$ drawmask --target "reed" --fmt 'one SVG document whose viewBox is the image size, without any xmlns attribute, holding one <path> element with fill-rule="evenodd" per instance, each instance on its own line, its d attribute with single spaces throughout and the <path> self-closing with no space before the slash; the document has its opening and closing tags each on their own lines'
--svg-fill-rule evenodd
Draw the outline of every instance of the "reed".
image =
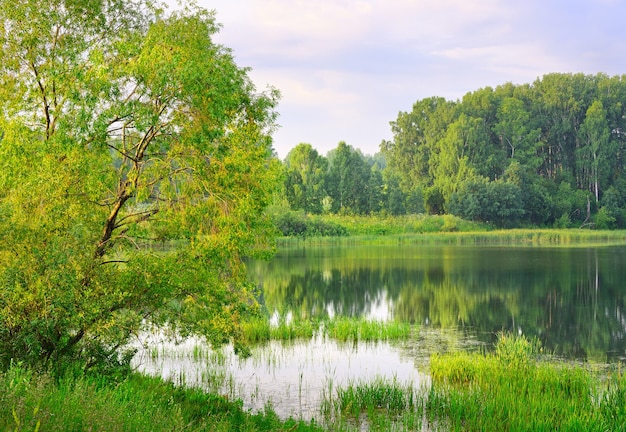
<svg viewBox="0 0 626 432">
<path fill-rule="evenodd" d="M 414 392 L 412 386 L 404 386 L 395 381 L 379 379 L 370 382 L 357 384 L 353 383 L 344 388 L 337 389 L 337 399 L 336 404 L 338 409 L 343 413 L 357 417 L 363 412 L 370 412 L 374 410 L 383 410 L 388 412 L 397 414 L 405 410 L 413 409 L 415 406 Z"/>
<path fill-rule="evenodd" d="M 293 238 L 281 238 L 278 243 L 281 247 L 295 246 L 304 243 L 312 245 L 344 245 L 377 244 L 381 245 L 394 244 L 445 245 L 538 246 L 584 246 L 602 244 L 624 244 L 626 240 L 626 230 L 594 230 L 572 229 L 510 229 L 512 230 L 436 231 L 438 230 L 418 231 L 411 230 L 403 231 L 392 231 L 388 233 L 354 233 L 347 237 L 319 237 L 309 238 L 305 240 Z"/>
<path fill-rule="evenodd" d="M 324 336 L 342 342 L 355 341 L 363 341 L 370 342 L 407 339 L 411 334 L 411 324 L 394 321 L 380 321 L 361 318 L 338 317 L 320 322 L 313 320 L 290 320 L 280 319 L 277 325 L 271 325 L 268 319 L 260 318 L 246 322 L 242 327 L 245 340 L 251 344 L 265 343 L 271 340 L 290 341 L 301 339 L 310 339 L 316 335 Z"/>
<path fill-rule="evenodd" d="M 444 429 L 454 431 L 503 430 L 623 430 L 626 423 L 625 395 L 626 383 L 623 378 L 610 379 L 606 387 L 601 386 L 598 376 L 587 368 L 555 360 L 546 361 L 540 360 L 537 342 L 521 337 L 502 334 L 495 351 L 485 355 L 461 353 L 432 356 L 430 364 L 432 383 L 426 402 L 426 410 L 431 421 L 445 425 Z"/>
<path fill-rule="evenodd" d="M 191 430 L 198 431 L 267 431 L 284 430 L 319 431 L 324 430 L 313 422 L 279 419 L 270 406 L 256 415 L 243 410 L 241 403 L 195 389 L 177 387 L 159 379 L 133 374 L 120 381 L 114 381 L 102 376 L 85 376 L 57 380 L 46 374 L 37 374 L 15 365 L 0 377 L 0 430 L 25 431 L 61 431 L 104 430 L 113 432 L 122 431 L 155 431 Z"/>
<path fill-rule="evenodd" d="M 325 323 L 324 331 L 327 336 L 340 342 L 357 341 L 364 341 L 369 342 L 389 340 L 399 340 L 408 338 L 411 333 L 411 328 L 410 324 L 393 321 L 382 321 L 350 318 L 346 317 L 337 317 Z"/>
<path fill-rule="evenodd" d="M 272 325 L 268 319 L 261 317 L 243 323 L 242 327 L 242 331 L 245 341 L 250 344 L 257 344 L 267 342 L 272 340 L 291 341 L 299 339 L 309 339 L 313 337 L 319 329 L 319 323 L 312 320 L 293 320 L 288 322 L 284 319 L 280 319 L 277 325 Z"/>
<path fill-rule="evenodd" d="M 423 399 L 420 392 L 413 388 L 412 384 L 403 384 L 394 379 L 387 379 L 379 378 L 369 382 L 350 383 L 346 386 L 335 389 L 330 388 L 324 396 L 322 403 L 322 410 L 325 420 L 325 426 L 330 430 L 420 430 L 424 420 L 422 415 Z"/>
</svg>

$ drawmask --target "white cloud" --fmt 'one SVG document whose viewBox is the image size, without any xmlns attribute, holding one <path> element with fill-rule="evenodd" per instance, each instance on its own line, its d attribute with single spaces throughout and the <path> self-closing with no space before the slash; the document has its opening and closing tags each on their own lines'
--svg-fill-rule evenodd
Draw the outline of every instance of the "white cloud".
<svg viewBox="0 0 626 432">
<path fill-rule="evenodd" d="M 217 20 L 225 26 L 216 39 L 234 50 L 238 65 L 252 67 L 251 76 L 260 90 L 269 84 L 279 88 L 283 95 L 279 108 L 282 127 L 276 135 L 276 146 L 282 156 L 299 142 L 309 142 L 319 148 L 336 145 L 340 140 L 362 147 L 367 154 L 377 151 L 379 142 L 390 135 L 388 123 L 420 98 L 436 95 L 454 99 L 486 85 L 495 86 L 506 82 L 527 83 L 549 72 L 626 73 L 626 61 L 620 57 L 625 48 L 621 20 L 626 8 L 620 0 L 553 1 L 527 0 L 523 2 L 500 0 L 198 0 L 201 6 L 217 10 Z"/>
</svg>

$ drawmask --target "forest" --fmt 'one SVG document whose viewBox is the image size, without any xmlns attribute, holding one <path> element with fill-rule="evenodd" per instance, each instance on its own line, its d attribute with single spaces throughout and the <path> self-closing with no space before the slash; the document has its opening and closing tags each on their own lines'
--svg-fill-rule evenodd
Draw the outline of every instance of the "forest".
<svg viewBox="0 0 626 432">
<path fill-rule="evenodd" d="M 324 157 L 309 144 L 302 143 L 293 148 L 284 159 L 284 188 L 282 193 L 290 208 L 312 214 L 378 214 L 397 215 L 417 213 L 450 214 L 469 220 L 488 223 L 498 227 L 581 227 L 610 229 L 626 227 L 626 179 L 624 175 L 624 151 L 626 143 L 626 80 L 621 76 L 552 73 L 539 78 L 530 84 L 505 83 L 495 88 L 487 87 L 468 93 L 460 100 L 452 101 L 437 96 L 418 100 L 409 112 L 400 112 L 395 120 L 391 121 L 392 139 L 381 143 L 379 153 L 371 156 L 342 141 Z"/>
</svg>

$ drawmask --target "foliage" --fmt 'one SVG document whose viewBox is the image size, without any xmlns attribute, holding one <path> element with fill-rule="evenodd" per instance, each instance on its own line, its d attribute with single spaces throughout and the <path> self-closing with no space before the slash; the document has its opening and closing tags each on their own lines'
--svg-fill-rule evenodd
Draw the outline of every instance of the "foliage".
<svg viewBox="0 0 626 432">
<path fill-rule="evenodd" d="M 274 223 L 283 236 L 300 237 L 304 238 L 309 237 L 328 237 L 326 236 L 337 237 L 345 236 L 348 234 L 346 228 L 326 218 L 307 216 L 302 212 L 288 211 L 282 211 L 274 214 Z"/>
<path fill-rule="evenodd" d="M 301 209 L 308 213 L 320 214 L 323 210 L 323 200 L 326 195 L 325 178 L 327 170 L 327 160 L 319 155 L 310 144 L 300 144 L 290 151 L 285 160 L 285 167 L 287 171 L 287 175 L 285 183 L 287 199 L 293 210 Z"/>
<path fill-rule="evenodd" d="M 448 206 L 450 213 L 454 214 L 465 219 L 484 222 L 490 222 L 499 227 L 513 227 L 518 225 L 524 214 L 524 210 L 522 206 L 521 191 L 519 187 L 512 183 L 496 181 L 498 182 L 475 181 L 463 183 L 457 192 L 452 194 Z"/>
<path fill-rule="evenodd" d="M 567 218 L 574 223 L 586 223 L 599 208 L 593 204 L 587 213 L 587 197 L 598 204 L 606 193 L 624 178 L 624 167 L 621 155 L 624 151 L 626 120 L 623 99 L 626 93 L 623 76 L 556 74 L 547 75 L 531 84 L 515 85 L 509 83 L 493 88 L 488 87 L 466 94 L 461 101 L 449 102 L 434 97 L 415 102 L 412 111 L 399 113 L 397 120 L 392 123 L 393 140 L 384 142 L 380 147 L 388 163 L 386 168 L 399 178 L 404 191 L 418 188 L 424 191 L 426 203 L 429 188 L 435 187 L 443 194 L 444 206 L 430 206 L 431 213 L 452 208 L 459 214 L 459 204 L 472 198 L 461 197 L 467 190 L 467 183 L 478 184 L 485 178 L 488 184 L 502 185 L 501 180 L 514 183 L 522 190 L 509 205 L 516 210 L 511 225 L 549 225 L 558 220 L 562 226 Z M 515 164 L 523 176 L 514 181 L 508 173 Z M 625 206 L 616 207 L 612 199 L 610 212 L 622 211 Z M 473 214 L 494 213 L 489 209 L 478 209 Z M 616 217 L 616 227 L 624 228 L 623 221 Z M 561 193 L 565 187 L 571 188 L 569 194 Z M 490 204 L 488 199 L 479 205 Z"/>
<path fill-rule="evenodd" d="M 624 165 L 622 155 L 626 147 L 626 107 L 623 103 L 626 91 L 623 77 L 617 76 L 554 73 L 525 85 L 504 84 L 495 88 L 487 87 L 468 93 L 459 102 L 435 97 L 417 101 L 410 112 L 400 112 L 391 125 L 393 140 L 381 142 L 379 153 L 369 157 L 342 141 L 324 157 L 320 155 L 308 144 L 301 143 L 291 151 L 284 162 L 287 175 L 284 181 L 286 198 L 292 210 L 302 209 L 307 213 L 329 213 L 347 215 L 396 215 L 427 213 L 433 215 L 454 214 L 477 221 L 490 221 L 500 227 L 592 227 L 595 214 L 605 207 L 598 220 L 602 227 L 626 228 L 626 205 L 614 191 L 624 192 Z"/>
<path fill-rule="evenodd" d="M 128 337 L 147 323 L 168 324 L 183 333 L 200 333 L 216 344 L 238 339 L 240 318 L 256 312 L 255 295 L 246 281 L 242 257 L 270 253 L 273 226 L 263 214 L 279 178 L 280 164 L 272 155 L 271 136 L 274 126 L 277 91 L 257 93 L 244 68 L 237 67 L 230 50 L 213 42 L 212 37 L 218 30 L 213 14 L 192 5 L 168 14 L 144 0 L 99 2 L 55 0 L 43 7 L 33 0 L 16 3 L 2 0 L 0 4 L 0 231 L 0 365 L 6 368 L 13 358 L 45 367 L 80 357 L 86 367 L 108 360 L 116 362 Z"/>
</svg>

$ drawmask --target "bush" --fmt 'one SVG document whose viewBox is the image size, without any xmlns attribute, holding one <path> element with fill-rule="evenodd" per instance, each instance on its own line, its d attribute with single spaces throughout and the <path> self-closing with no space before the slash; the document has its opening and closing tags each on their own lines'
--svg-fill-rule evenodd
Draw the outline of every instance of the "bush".
<svg viewBox="0 0 626 432">
<path fill-rule="evenodd" d="M 307 228 L 304 219 L 304 214 L 300 212 L 288 211 L 279 215 L 275 216 L 274 222 L 277 228 L 282 234 L 282 235 L 287 237 L 291 236 L 296 237 L 301 236 L 305 236 Z"/>
<path fill-rule="evenodd" d="M 318 218 L 311 218 L 307 216 L 302 212 L 291 211 L 287 211 L 274 216 L 275 225 L 284 237 L 339 237 L 348 235 L 348 230 L 340 224 Z"/>
</svg>

